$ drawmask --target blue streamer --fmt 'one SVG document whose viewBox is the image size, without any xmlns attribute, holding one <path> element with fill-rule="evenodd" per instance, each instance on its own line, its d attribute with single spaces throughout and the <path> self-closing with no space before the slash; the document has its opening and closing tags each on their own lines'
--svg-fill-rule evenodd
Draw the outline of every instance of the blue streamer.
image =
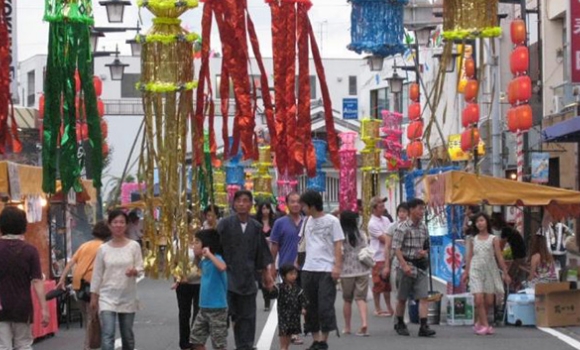
<svg viewBox="0 0 580 350">
<path fill-rule="evenodd" d="M 360 54 L 364 52 L 384 57 L 402 53 L 405 51 L 404 39 L 405 35 L 403 24 L 404 7 L 408 2 L 408 0 L 351 0 L 352 5 L 351 20 L 351 42 L 346 48 Z"/>
</svg>

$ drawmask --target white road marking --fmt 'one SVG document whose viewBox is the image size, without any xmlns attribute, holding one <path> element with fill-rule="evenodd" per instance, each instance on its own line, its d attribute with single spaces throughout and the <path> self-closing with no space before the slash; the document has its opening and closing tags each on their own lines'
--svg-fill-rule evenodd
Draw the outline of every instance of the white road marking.
<svg viewBox="0 0 580 350">
<path fill-rule="evenodd" d="M 580 349 L 580 341 L 577 340 L 554 329 L 545 327 L 537 327 L 538 329 L 555 337 L 576 349 Z"/>
<path fill-rule="evenodd" d="M 276 333 L 278 317 L 277 316 L 278 312 L 277 311 L 277 302 L 278 301 L 274 300 L 271 306 L 271 310 L 269 314 L 268 318 L 258 341 L 257 346 L 256 344 L 258 350 L 267 350 L 271 349 L 272 342 Z"/>
</svg>

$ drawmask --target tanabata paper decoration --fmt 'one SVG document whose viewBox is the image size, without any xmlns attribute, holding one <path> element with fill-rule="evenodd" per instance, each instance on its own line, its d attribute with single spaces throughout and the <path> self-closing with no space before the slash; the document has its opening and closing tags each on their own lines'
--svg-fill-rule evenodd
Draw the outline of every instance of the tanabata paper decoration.
<svg viewBox="0 0 580 350">
<path fill-rule="evenodd" d="M 188 131 L 188 122 L 192 114 L 193 92 L 197 85 L 194 79 L 194 67 L 192 54 L 194 42 L 199 39 L 198 35 L 188 32 L 180 26 L 181 22 L 179 18 L 185 12 L 197 6 L 197 1 L 150 0 L 137 2 L 139 6 L 148 9 L 154 16 L 152 20 L 153 25 L 146 35 L 139 35 L 136 40 L 142 44 L 141 63 L 141 80 L 135 87 L 142 92 L 145 115 L 145 124 L 144 147 L 140 160 L 140 170 L 144 176 L 146 184 L 145 199 L 148 209 L 145 213 L 145 234 L 150 243 L 150 248 L 145 257 L 145 270 L 148 275 L 155 278 L 160 276 L 181 278 L 189 272 L 191 268 L 188 256 L 188 244 L 191 234 L 202 226 L 199 219 L 201 210 L 197 191 L 198 173 L 193 171 L 189 185 L 186 163 L 187 142 L 189 136 L 195 145 L 202 145 L 193 150 L 193 158 L 203 158 L 203 129 L 195 127 Z M 161 215 L 158 223 L 154 222 L 154 169 L 159 169 L 158 183 Z M 158 256 L 160 242 L 167 244 L 163 257 Z M 187 211 L 190 206 L 194 218 L 189 225 Z M 187 188 L 191 188 L 191 200 L 187 198 Z M 178 237 L 178 243 L 174 246 L 174 237 Z M 157 263 L 158 258 L 167 263 L 161 264 Z"/>
<path fill-rule="evenodd" d="M 341 211 L 348 210 L 356 212 L 358 211 L 357 204 L 357 162 L 355 142 L 357 136 L 357 132 L 343 132 L 339 134 L 342 142 L 339 152 L 340 158 L 339 196 L 339 207 Z"/>
<path fill-rule="evenodd" d="M 206 208 L 210 204 L 215 204 L 214 197 L 214 190 L 218 184 L 214 184 L 213 177 L 213 170 L 209 138 L 209 133 L 204 130 L 204 145 L 203 149 L 204 155 L 203 161 L 201 165 L 196 167 L 192 167 L 193 170 L 197 168 L 198 176 L 197 189 L 200 201 L 200 208 Z M 189 178 L 193 186 L 193 178 Z M 224 182 L 219 185 L 223 186 Z"/>
<path fill-rule="evenodd" d="M 272 177 L 270 171 L 272 168 L 272 161 L 271 150 L 270 146 L 259 146 L 259 153 L 258 162 L 254 164 L 256 171 L 253 178 L 254 186 L 254 193 L 257 201 L 262 201 L 271 200 L 274 198 L 272 186 Z"/>
<path fill-rule="evenodd" d="M 401 140 L 402 136 L 402 114 L 385 110 L 381 111 L 383 119 L 383 126 L 381 130 L 385 136 L 383 141 L 384 149 L 384 156 L 387 162 L 387 171 L 396 171 L 403 166 L 403 161 L 401 156 L 402 148 Z"/>
<path fill-rule="evenodd" d="M 403 43 L 405 34 L 403 23 L 404 6 L 408 3 L 408 0 L 351 0 L 352 7 L 351 18 L 351 42 L 348 46 L 348 49 L 360 54 L 364 52 L 377 56 L 384 57 L 403 53 L 406 49 Z"/>
<path fill-rule="evenodd" d="M 362 188 L 363 222 L 363 227 L 366 227 L 370 218 L 371 213 L 370 202 L 373 197 L 378 194 L 378 182 L 380 166 L 380 150 L 377 146 L 377 143 L 380 142 L 380 120 L 376 119 L 363 119 L 361 129 L 361 139 L 365 144 L 365 148 L 361 151 L 362 163 Z"/>
<path fill-rule="evenodd" d="M 275 123 L 276 142 L 272 138 L 272 143 L 276 157 L 276 164 L 279 170 L 283 173 L 287 172 L 290 176 L 300 175 L 305 167 L 310 178 L 317 172 L 315 154 L 311 138 L 311 83 L 309 67 L 309 44 L 319 80 L 325 117 L 328 148 L 330 159 L 335 168 L 339 167 L 337 134 L 335 130 L 330 96 L 319 50 L 308 14 L 312 4 L 310 0 L 266 0 L 271 7 L 274 72 L 275 102 L 276 108 Z M 270 135 L 274 131 L 269 123 Z M 265 107 L 270 101 L 264 100 Z"/>
<path fill-rule="evenodd" d="M 290 193 L 296 191 L 298 182 L 295 176 L 290 176 L 287 171 L 282 174 L 278 168 L 277 170 L 277 200 L 281 207 L 285 208 L 287 204 L 286 201 L 286 196 Z"/>
<path fill-rule="evenodd" d="M 11 60 L 11 52 L 12 48 L 8 28 L 7 13 L 4 0 L 0 0 L 0 155 L 7 153 L 7 147 L 16 153 L 20 152 L 22 148 L 18 135 L 18 126 L 16 122 L 12 103 L 10 87 L 11 83 L 11 72 L 10 68 Z"/>
<path fill-rule="evenodd" d="M 315 151 L 316 167 L 316 175 L 313 177 L 309 177 L 307 181 L 307 188 L 313 190 L 320 192 L 326 192 L 326 173 L 322 169 L 322 165 L 326 162 L 327 158 L 326 154 L 327 150 L 327 143 L 322 140 L 314 140 L 313 143 Z"/>
<path fill-rule="evenodd" d="M 94 188 L 100 188 L 103 159 L 101 127 L 93 78 L 93 59 L 90 46 L 90 27 L 93 23 L 92 0 L 67 1 L 63 0 L 46 0 L 45 5 L 44 21 L 49 22 L 49 42 L 45 84 L 44 88 L 43 135 L 42 160 L 43 164 L 43 191 L 52 194 L 56 193 L 56 180 L 58 171 L 64 192 L 72 188 L 79 193 L 82 189 L 79 179 L 82 166 L 77 147 L 77 114 L 75 106 L 76 96 L 82 97 L 88 130 L 88 141 L 85 145 L 85 152 L 90 160 L 90 164 Z"/>
<path fill-rule="evenodd" d="M 498 24 L 498 0 L 445 0 L 443 3 L 443 37 L 449 40 L 497 37 L 501 35 L 501 29 Z"/>
</svg>

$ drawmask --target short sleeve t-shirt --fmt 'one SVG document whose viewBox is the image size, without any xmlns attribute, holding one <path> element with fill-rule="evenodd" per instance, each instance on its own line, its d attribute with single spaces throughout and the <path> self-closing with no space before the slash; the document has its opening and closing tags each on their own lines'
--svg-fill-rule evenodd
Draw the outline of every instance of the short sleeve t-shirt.
<svg viewBox="0 0 580 350">
<path fill-rule="evenodd" d="M 31 292 L 31 281 L 35 279 L 42 280 L 42 275 L 40 261 L 37 249 L 33 246 L 19 239 L 5 239 L 0 239 L 0 304 L 2 307 L 0 311 L 0 322 L 8 322 L 25 323 L 32 322 L 32 318 L 33 310 Z"/>
<path fill-rule="evenodd" d="M 379 239 L 382 235 L 387 234 L 389 227 L 391 224 L 390 220 L 386 217 L 382 216 L 378 217 L 372 214 L 368 224 L 368 232 L 370 236 L 370 247 L 375 253 L 373 258 L 375 262 L 380 262 L 385 260 L 384 252 L 385 246 Z"/>
<path fill-rule="evenodd" d="M 95 258 L 100 247 L 103 243 L 103 241 L 96 239 L 85 243 L 80 246 L 71 259 L 76 265 L 74 269 L 72 285 L 75 290 L 81 289 L 81 278 L 88 282 L 91 282 Z"/>
<path fill-rule="evenodd" d="M 223 308 L 227 308 L 227 290 L 228 286 L 227 279 L 227 271 L 219 271 L 219 270 L 210 259 L 204 258 L 200 263 L 202 274 L 201 278 L 200 297 L 199 306 L 202 308 L 211 308 L 216 309 Z M 223 262 L 223 259 L 221 255 L 216 255 L 217 259 Z"/>
<path fill-rule="evenodd" d="M 331 272 L 335 261 L 334 254 L 334 243 L 340 241 L 344 240 L 344 234 L 342 228 L 338 219 L 332 215 L 326 214 L 318 218 L 310 217 L 306 223 L 304 231 L 306 246 L 306 257 L 303 271 L 322 272 Z"/>
<path fill-rule="evenodd" d="M 297 226 L 290 216 L 285 216 L 275 221 L 271 232 L 270 241 L 277 244 L 279 249 L 278 266 L 282 266 L 286 264 L 292 264 L 296 261 L 298 244 L 300 240 L 299 234 L 300 228 L 304 219 L 301 220 Z"/>
</svg>

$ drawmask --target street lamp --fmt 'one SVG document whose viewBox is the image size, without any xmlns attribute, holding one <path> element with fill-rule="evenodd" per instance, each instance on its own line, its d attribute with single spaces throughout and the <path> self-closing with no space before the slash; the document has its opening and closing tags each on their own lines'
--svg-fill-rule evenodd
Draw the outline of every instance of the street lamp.
<svg viewBox="0 0 580 350">
<path fill-rule="evenodd" d="M 364 58 L 367 60 L 367 64 L 368 64 L 371 71 L 376 72 L 381 71 L 383 67 L 384 58 L 385 57 L 376 55 L 371 55 L 373 56 L 368 56 Z"/>
<path fill-rule="evenodd" d="M 111 23 L 122 23 L 124 15 L 124 7 L 131 5 L 130 1 L 122 0 L 108 0 L 104 1 L 100 1 L 99 4 L 106 7 L 108 22 Z"/>
<path fill-rule="evenodd" d="M 448 73 L 454 72 L 456 64 L 456 60 L 458 56 L 459 58 L 459 53 L 455 52 L 453 52 L 450 58 L 448 58 L 446 62 L 444 62 L 443 55 L 444 54 L 440 53 L 433 54 L 433 57 L 437 59 L 439 63 L 440 64 L 441 64 L 445 63 L 446 65 L 445 72 Z"/>
<path fill-rule="evenodd" d="M 91 27 L 90 30 L 90 44 L 92 52 L 94 53 L 97 51 L 98 45 L 98 41 L 100 37 L 104 37 L 105 36 L 103 32 L 97 30 L 93 27 Z"/>
<path fill-rule="evenodd" d="M 111 80 L 118 81 L 122 80 L 123 78 L 125 67 L 129 66 L 129 64 L 125 64 L 120 61 L 119 57 L 118 46 L 117 48 L 115 58 L 113 62 L 109 64 L 104 65 L 108 67 L 109 67 L 110 70 Z"/>
<path fill-rule="evenodd" d="M 130 39 L 125 41 L 127 42 L 125 43 L 130 44 L 131 49 L 131 53 L 133 57 L 141 56 L 141 43 L 139 42 L 135 39 Z"/>
<path fill-rule="evenodd" d="M 402 92 L 403 88 L 403 83 L 405 79 L 404 77 L 399 76 L 396 70 L 396 68 L 391 77 L 385 79 L 388 83 L 392 93 L 394 94 L 398 94 Z"/>
<path fill-rule="evenodd" d="M 426 26 L 415 30 L 415 32 L 416 42 L 418 46 L 428 46 L 431 36 L 431 31 L 435 29 L 437 27 L 433 26 Z"/>
</svg>

